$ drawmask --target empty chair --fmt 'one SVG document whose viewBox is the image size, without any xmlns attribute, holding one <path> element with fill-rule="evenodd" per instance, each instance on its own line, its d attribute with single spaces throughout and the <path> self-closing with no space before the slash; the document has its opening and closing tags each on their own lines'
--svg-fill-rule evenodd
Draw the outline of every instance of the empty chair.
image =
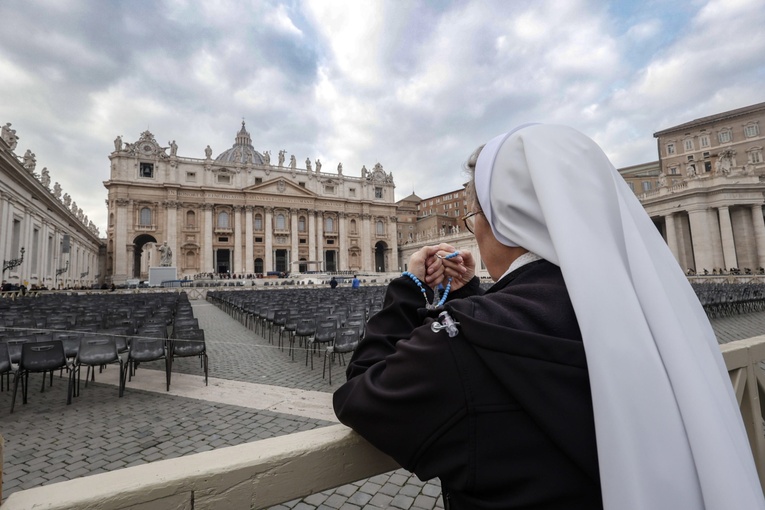
<svg viewBox="0 0 765 510">
<path fill-rule="evenodd" d="M 3 375 L 5 375 L 5 384 L 6 382 L 10 390 L 10 374 L 12 370 L 12 365 L 9 351 L 7 342 L 0 340 L 0 391 L 4 391 L 4 384 Z"/>
<path fill-rule="evenodd" d="M 328 320 L 321 320 L 316 327 L 316 331 L 313 337 L 309 339 L 309 345 L 306 346 L 306 365 L 308 365 L 308 359 L 311 348 L 316 346 L 316 344 L 323 344 L 321 343 L 329 344 L 334 342 L 337 329 L 337 323 L 335 318 Z M 311 354 L 311 369 L 313 369 L 313 357 Z"/>
<path fill-rule="evenodd" d="M 141 362 L 148 362 L 163 359 L 165 360 L 166 381 L 167 391 L 169 391 L 170 379 L 170 364 L 166 349 L 166 341 L 164 337 L 158 336 L 153 338 L 145 336 L 138 336 L 131 338 L 130 347 L 128 354 L 128 368 L 130 380 L 135 372 L 136 365 Z"/>
<path fill-rule="evenodd" d="M 115 337 L 99 336 L 86 336 L 81 339 L 76 358 L 73 367 L 72 379 L 76 373 L 77 380 L 73 390 L 73 396 L 78 396 L 80 388 L 80 378 L 81 366 L 88 366 L 85 381 L 86 388 L 91 370 L 95 373 L 95 366 L 99 367 L 109 364 L 119 364 L 118 384 L 119 388 L 118 394 L 120 398 L 124 395 L 125 375 L 125 367 L 122 359 L 119 354 Z"/>
<path fill-rule="evenodd" d="M 307 350 L 308 343 L 308 339 L 315 334 L 316 328 L 316 321 L 312 318 L 300 318 L 296 325 L 295 334 L 290 345 L 290 349 L 293 360 L 294 360 L 294 345 L 295 341 L 299 341 L 301 345 L 305 344 Z"/>
<path fill-rule="evenodd" d="M 269 331 L 269 343 L 272 343 L 272 335 L 274 328 L 279 328 L 281 339 L 281 331 L 285 324 L 289 316 L 289 311 L 285 309 L 280 310 L 275 310 L 270 330 Z M 280 348 L 281 346 L 281 340 L 280 342 Z"/>
<path fill-rule="evenodd" d="M 329 383 L 331 386 L 331 372 L 335 354 L 339 354 L 344 365 L 344 354 L 353 352 L 357 348 L 359 341 L 359 333 L 357 329 L 352 327 L 343 328 L 337 332 L 335 340 L 332 345 L 328 345 L 325 352 L 324 361 L 323 378 L 326 370 L 327 357 L 330 357 L 329 370 Z"/>
<path fill-rule="evenodd" d="M 67 396 L 67 404 L 71 404 L 72 388 L 71 364 L 66 357 L 62 341 L 57 339 L 40 342 L 26 342 L 21 345 L 21 355 L 18 367 L 15 372 L 14 379 L 14 390 L 12 399 L 11 414 L 13 411 L 19 382 L 21 381 L 23 405 L 27 403 L 28 385 L 29 373 L 43 373 L 42 391 L 44 391 L 45 381 L 44 373 L 65 367 L 70 372 Z"/>
<path fill-rule="evenodd" d="M 280 333 L 279 340 L 279 346 L 282 347 L 282 334 L 287 332 L 289 343 L 289 351 L 292 358 L 294 361 L 293 343 L 294 345 L 294 333 L 295 333 L 299 316 L 299 310 L 289 310 L 289 313 Z"/>
<path fill-rule="evenodd" d="M 22 345 L 26 342 L 36 342 L 36 337 L 33 333 L 28 335 L 15 335 L 4 339 L 7 343 L 12 363 L 18 364 L 20 360 L 22 351 Z"/>
<path fill-rule="evenodd" d="M 197 330 L 185 330 L 183 334 L 178 336 L 171 341 L 168 378 L 168 388 L 171 375 L 173 362 L 175 357 L 186 357 L 199 356 L 201 364 L 204 370 L 205 380 L 205 386 L 208 382 L 208 357 L 206 351 L 206 347 L 204 334 L 204 330 L 195 329 Z"/>
</svg>

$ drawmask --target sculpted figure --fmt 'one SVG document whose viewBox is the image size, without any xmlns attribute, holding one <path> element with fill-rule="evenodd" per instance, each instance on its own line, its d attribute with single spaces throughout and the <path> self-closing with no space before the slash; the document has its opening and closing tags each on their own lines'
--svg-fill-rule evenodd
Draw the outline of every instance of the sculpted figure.
<svg viewBox="0 0 765 510">
<path fill-rule="evenodd" d="M 6 123 L 2 128 L 2 132 L 1 137 L 9 147 L 12 152 L 17 146 L 18 136 L 16 136 L 16 130 L 11 128 L 11 123 Z"/>
<path fill-rule="evenodd" d="M 206 159 L 211 159 L 212 151 L 211 147 L 208 144 L 205 149 L 205 153 Z"/>
<path fill-rule="evenodd" d="M 311 171 L 312 169 L 312 164 L 310 158 L 307 158 L 305 162 L 306 167 L 307 171 Z"/>
<path fill-rule="evenodd" d="M 119 152 L 122 151 L 122 138 L 121 136 L 117 136 L 114 141 L 115 152 Z"/>
<path fill-rule="evenodd" d="M 296 167 L 296 159 L 293 153 L 290 158 L 290 168 L 295 169 Z"/>
<path fill-rule="evenodd" d="M 41 173 L 41 182 L 46 189 L 48 189 L 50 184 L 50 176 L 47 167 L 44 167 Z"/>
<path fill-rule="evenodd" d="M 316 169 L 316 173 L 320 173 L 322 165 L 322 164 L 319 158 L 315 161 Z"/>
<path fill-rule="evenodd" d="M 661 174 L 660 172 L 658 179 L 660 189 L 662 187 L 666 187 L 667 185 L 667 180 L 666 176 L 663 172 Z"/>
<path fill-rule="evenodd" d="M 24 162 L 23 164 L 24 168 L 30 172 L 30 173 L 34 171 L 36 165 L 36 161 L 35 154 L 31 152 L 28 148 L 23 158 Z"/>
<path fill-rule="evenodd" d="M 234 161 L 236 163 L 240 163 L 242 154 L 240 149 L 238 148 L 236 148 L 233 155 Z"/>
<path fill-rule="evenodd" d="M 55 198 L 60 199 L 62 191 L 62 189 L 59 183 L 55 182 L 53 190 L 53 194 Z"/>
<path fill-rule="evenodd" d="M 169 142 L 170 150 L 171 151 L 170 155 L 172 156 L 176 156 L 177 154 L 177 148 L 178 148 L 176 143 L 175 140 L 172 140 L 172 142 Z"/>
<path fill-rule="evenodd" d="M 278 156 L 278 166 L 282 167 L 284 164 L 286 151 L 284 150 L 280 150 Z"/>
<path fill-rule="evenodd" d="M 170 267 L 172 264 L 172 251 L 165 240 L 162 245 L 157 249 L 160 253 L 161 257 L 160 262 L 160 266 L 165 267 Z"/>
<path fill-rule="evenodd" d="M 269 165 L 271 164 L 270 157 L 270 151 L 264 151 L 263 153 L 264 161 L 265 165 Z"/>
<path fill-rule="evenodd" d="M 73 214 L 77 214 L 78 208 L 76 201 L 72 201 L 70 208 L 70 209 Z"/>
<path fill-rule="evenodd" d="M 731 171 L 733 164 L 731 151 L 723 151 L 720 155 L 715 165 L 716 170 L 718 174 L 724 175 L 728 175 Z"/>
<path fill-rule="evenodd" d="M 339 175 L 342 175 L 343 171 L 343 167 L 341 161 L 338 165 L 337 170 Z"/>
<path fill-rule="evenodd" d="M 367 178 L 368 170 L 367 170 L 365 165 L 363 165 L 361 171 L 361 177 L 363 178 Z"/>
<path fill-rule="evenodd" d="M 63 197 L 63 201 L 64 205 L 68 208 L 70 206 L 71 202 L 71 198 L 69 194 L 67 193 L 65 193 Z"/>
<path fill-rule="evenodd" d="M 695 165 L 691 164 L 690 163 L 687 167 L 686 171 L 687 177 L 695 177 L 696 175 L 696 169 Z"/>
</svg>

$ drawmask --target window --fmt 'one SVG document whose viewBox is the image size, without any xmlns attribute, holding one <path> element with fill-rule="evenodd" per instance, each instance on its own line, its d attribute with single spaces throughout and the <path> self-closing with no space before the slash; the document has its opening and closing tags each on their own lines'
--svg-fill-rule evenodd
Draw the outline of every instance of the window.
<svg viewBox="0 0 765 510">
<path fill-rule="evenodd" d="M 257 177 L 255 179 L 255 184 L 262 184 L 263 180 L 261 179 L 263 178 Z"/>
<path fill-rule="evenodd" d="M 748 157 L 749 163 L 754 164 L 762 163 L 763 159 L 762 158 L 762 153 L 760 148 L 756 148 L 754 149 L 749 151 L 748 153 Z"/>
<path fill-rule="evenodd" d="M 263 238 L 261 237 L 255 237 L 255 242 L 257 243 L 261 243 L 263 242 Z"/>
<path fill-rule="evenodd" d="M 196 172 L 186 172 L 186 181 L 189 182 L 195 182 L 196 180 Z"/>
<path fill-rule="evenodd" d="M 230 184 L 231 182 L 231 176 L 229 175 L 223 174 L 219 174 L 217 177 L 217 182 L 220 184 Z"/>
<path fill-rule="evenodd" d="M 694 156 L 692 155 L 688 155 L 687 157 L 687 161 L 692 161 L 694 160 Z"/>
<path fill-rule="evenodd" d="M 376 223 L 376 234 L 381 236 L 385 234 L 385 229 L 383 221 L 379 220 Z"/>
<path fill-rule="evenodd" d="M 694 146 L 693 141 L 692 139 L 687 139 L 684 141 L 684 145 L 685 151 L 690 151 L 694 150 Z"/>
<path fill-rule="evenodd" d="M 298 220 L 298 231 L 301 232 L 305 232 L 306 230 L 306 220 L 304 216 L 300 216 Z"/>
<path fill-rule="evenodd" d="M 331 185 L 325 185 L 324 190 L 325 193 L 328 194 L 334 194 L 335 192 L 335 187 Z"/>
<path fill-rule="evenodd" d="M 356 234 L 357 232 L 357 224 L 355 219 L 351 219 L 350 224 L 350 233 L 352 234 Z"/>
<path fill-rule="evenodd" d="M 328 217 L 326 218 L 325 219 L 325 231 L 328 232 L 334 232 L 334 220 L 332 217 Z"/>
<path fill-rule="evenodd" d="M 641 182 L 643 192 L 647 192 L 651 190 L 651 182 L 647 181 L 642 181 L 642 184 Z"/>
<path fill-rule="evenodd" d="M 705 172 L 710 172 L 712 169 L 712 165 L 710 161 L 706 161 L 705 160 L 704 165 Z"/>
<path fill-rule="evenodd" d="M 279 213 L 276 217 L 276 230 L 286 230 L 286 220 L 284 214 Z"/>
<path fill-rule="evenodd" d="M 705 148 L 710 146 L 710 142 L 709 137 L 708 135 L 703 135 L 699 138 L 700 142 L 701 148 Z"/>
<path fill-rule="evenodd" d="M 383 197 L 383 188 L 381 187 L 375 187 L 375 198 L 378 199 L 382 199 Z"/>
<path fill-rule="evenodd" d="M 746 137 L 748 138 L 755 137 L 757 136 L 759 132 L 758 125 L 756 124 L 750 124 L 745 127 L 744 132 Z"/>
<path fill-rule="evenodd" d="M 194 228 L 196 225 L 196 216 L 194 212 L 195 211 L 187 211 L 186 216 L 186 224 L 188 228 Z"/>
<path fill-rule="evenodd" d="M 678 174 L 678 170 L 677 167 L 672 167 L 669 169 L 669 173 L 673 175 L 677 175 Z"/>
<path fill-rule="evenodd" d="M 356 195 L 356 188 L 349 188 L 349 196 L 351 197 L 355 197 Z"/>
<path fill-rule="evenodd" d="M 217 224 L 218 228 L 225 228 L 225 229 L 229 228 L 229 215 L 227 212 L 223 211 L 218 214 L 218 220 Z"/>
<path fill-rule="evenodd" d="M 304 182 L 300 182 L 298 183 L 300 187 L 304 188 L 306 187 L 306 183 Z"/>
<path fill-rule="evenodd" d="M 634 192 L 634 183 L 632 182 L 628 182 L 628 184 L 631 190 Z"/>
<path fill-rule="evenodd" d="M 257 231 L 262 231 L 263 229 L 263 222 L 262 217 L 260 214 L 256 214 L 254 220 L 254 229 Z"/>
<path fill-rule="evenodd" d="M 152 213 L 151 209 L 147 207 L 140 208 L 139 225 L 144 226 L 152 226 Z"/>
<path fill-rule="evenodd" d="M 705 158 L 705 159 L 710 157 L 710 153 L 708 152 L 703 152 L 703 158 Z"/>
<path fill-rule="evenodd" d="M 668 155 L 672 155 L 675 154 L 675 144 L 673 143 L 668 143 L 666 146 L 666 152 Z"/>
<path fill-rule="evenodd" d="M 145 163 L 141 162 L 139 168 L 139 176 L 146 178 L 153 178 L 153 174 L 154 166 L 152 163 Z"/>
<path fill-rule="evenodd" d="M 218 237 L 218 242 L 223 243 L 228 243 L 229 238 L 227 237 Z"/>
<path fill-rule="evenodd" d="M 730 130 L 723 130 L 718 133 L 718 138 L 720 143 L 728 143 L 732 141 L 732 135 Z"/>
</svg>

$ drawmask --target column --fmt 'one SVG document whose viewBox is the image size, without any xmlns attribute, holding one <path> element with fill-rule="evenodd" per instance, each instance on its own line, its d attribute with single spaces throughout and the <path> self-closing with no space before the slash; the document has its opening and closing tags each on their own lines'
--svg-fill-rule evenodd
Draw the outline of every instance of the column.
<svg viewBox="0 0 765 510">
<path fill-rule="evenodd" d="M 315 211 L 308 211 L 306 215 L 308 219 L 308 260 L 313 261 L 318 260 L 316 253 L 316 230 Z M 307 267 L 308 270 L 318 270 L 321 268 L 313 265 Z"/>
<path fill-rule="evenodd" d="M 324 232 L 325 224 L 323 214 L 316 211 L 316 236 L 317 252 L 317 256 L 316 260 L 320 261 L 319 269 L 327 271 L 325 265 L 324 242 Z"/>
<path fill-rule="evenodd" d="M 114 230 L 114 239 L 113 268 L 112 281 L 116 283 L 124 283 L 127 278 L 132 277 L 128 272 L 128 261 L 129 254 L 127 238 L 128 226 L 128 210 L 129 200 L 125 199 L 116 199 L 116 214 Z M 54 264 L 54 271 L 61 268 L 64 263 L 60 253 Z M 55 239 L 56 246 L 58 246 L 59 239 Z"/>
<path fill-rule="evenodd" d="M 178 203 L 174 201 L 164 201 L 166 220 L 166 240 L 172 252 L 172 266 L 177 267 L 180 255 L 178 243 L 177 228 L 178 207 Z"/>
<path fill-rule="evenodd" d="M 738 267 L 737 258 L 730 214 L 728 206 L 723 206 L 718 208 L 718 209 L 723 255 L 724 264 L 725 268 Z"/>
<path fill-rule="evenodd" d="M 706 208 L 689 211 L 689 217 L 694 254 L 695 269 L 699 274 L 703 274 L 704 268 L 711 272 L 714 267 L 709 228 L 708 223 L 707 209 Z M 765 225 L 762 232 L 765 234 Z"/>
<path fill-rule="evenodd" d="M 763 217 L 762 206 L 760 203 L 752 206 L 751 210 L 757 254 L 758 267 L 765 267 L 765 220 Z"/>
<path fill-rule="evenodd" d="M 265 214 L 264 226 L 265 238 L 265 249 L 264 274 L 274 270 L 273 261 L 273 207 L 265 207 Z"/>
<path fill-rule="evenodd" d="M 233 274 L 243 272 L 246 270 L 244 260 L 242 246 L 242 206 L 238 205 L 233 206 L 234 212 L 234 245 L 233 254 L 231 258 L 231 273 Z"/>
<path fill-rule="evenodd" d="M 339 240 L 338 269 L 342 271 L 349 270 L 348 257 L 346 218 L 346 214 L 343 212 L 338 212 L 338 230 Z"/>
<path fill-rule="evenodd" d="M 247 205 L 245 208 L 245 238 L 244 242 L 245 248 L 245 269 L 246 273 L 254 273 L 254 258 L 253 235 L 253 206 Z"/>
<path fill-rule="evenodd" d="M 390 271 L 400 271 L 399 264 L 397 226 L 397 216 L 390 216 L 386 231 L 388 239 L 389 239 L 391 248 L 389 259 L 390 265 L 387 269 Z"/>
<path fill-rule="evenodd" d="M 376 273 L 377 269 L 374 265 L 372 254 L 373 246 L 370 226 L 371 216 L 370 214 L 361 214 L 362 224 L 361 228 L 362 230 L 361 245 L 362 269 L 365 271 L 372 271 Z"/>
<path fill-rule="evenodd" d="M 204 216 L 204 227 L 203 239 L 201 249 L 201 272 L 215 272 L 213 260 L 213 214 L 214 204 L 203 204 Z"/>
<path fill-rule="evenodd" d="M 299 261 L 298 236 L 298 220 L 299 210 L 295 208 L 290 208 L 291 224 L 291 251 L 289 259 L 288 272 L 297 272 L 299 269 L 299 265 L 293 263 Z"/>
<path fill-rule="evenodd" d="M 9 205 L 8 194 L 0 191 L 0 257 L 4 260 L 8 259 L 7 253 L 9 241 L 10 224 L 8 223 L 9 219 Z"/>
<path fill-rule="evenodd" d="M 680 265 L 682 265 L 682 261 L 680 259 L 678 249 L 676 224 L 675 223 L 675 217 L 673 213 L 669 213 L 665 218 L 666 240 L 668 246 L 671 252 Z"/>
</svg>

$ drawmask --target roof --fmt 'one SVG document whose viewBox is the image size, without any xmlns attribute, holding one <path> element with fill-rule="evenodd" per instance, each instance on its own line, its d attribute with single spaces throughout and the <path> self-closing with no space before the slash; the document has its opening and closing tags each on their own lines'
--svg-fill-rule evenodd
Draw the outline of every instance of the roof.
<svg viewBox="0 0 765 510">
<path fill-rule="evenodd" d="M 672 127 L 656 132 L 652 135 L 657 138 L 665 134 L 706 124 L 755 112 L 761 110 L 765 110 L 765 102 L 752 105 L 724 112 L 705 117 L 700 118 Z"/>
<path fill-rule="evenodd" d="M 251 162 L 256 165 L 260 165 L 264 164 L 264 158 L 260 153 L 254 150 L 250 135 L 245 128 L 245 122 L 242 120 L 242 126 L 235 138 L 235 142 L 233 146 L 216 157 L 214 161 L 222 163 L 240 163 L 244 164 Z"/>
</svg>

